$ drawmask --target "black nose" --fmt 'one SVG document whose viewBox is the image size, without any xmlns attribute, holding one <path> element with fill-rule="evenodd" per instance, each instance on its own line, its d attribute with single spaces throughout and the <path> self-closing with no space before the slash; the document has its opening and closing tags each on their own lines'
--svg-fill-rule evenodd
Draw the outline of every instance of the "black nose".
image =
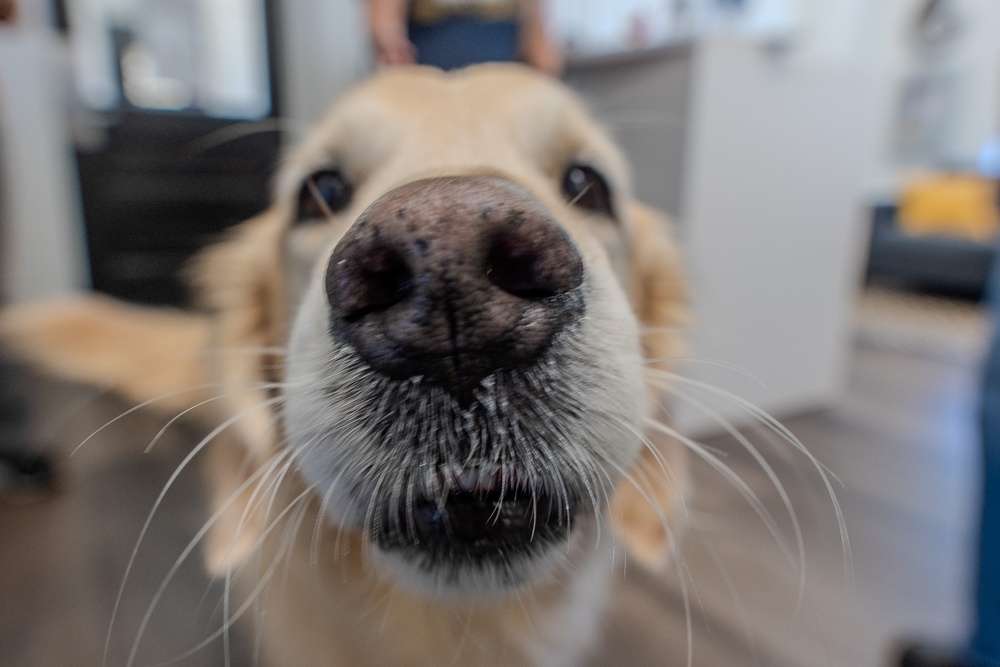
<svg viewBox="0 0 1000 667">
<path fill-rule="evenodd" d="M 331 308 L 331 334 L 352 347 L 372 367 L 394 378 L 424 377 L 458 396 L 467 396 L 485 377 L 498 370 L 531 363 L 548 348 L 556 334 L 583 313 L 581 257 L 570 239 L 535 196 L 510 181 L 492 177 L 469 176 L 428 179 L 407 184 L 381 197 L 361 215 L 332 253 L 326 276 L 326 288 Z"/>
</svg>

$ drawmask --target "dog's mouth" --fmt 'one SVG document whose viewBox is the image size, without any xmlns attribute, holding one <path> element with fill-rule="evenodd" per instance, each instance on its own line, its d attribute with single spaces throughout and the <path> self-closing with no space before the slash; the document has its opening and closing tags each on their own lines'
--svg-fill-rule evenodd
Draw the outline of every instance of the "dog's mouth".
<svg viewBox="0 0 1000 667">
<path fill-rule="evenodd" d="M 634 431 L 636 397 L 626 390 L 608 396 L 606 387 L 625 386 L 620 377 L 591 361 L 598 353 L 584 354 L 576 328 L 562 332 L 536 363 L 500 370 L 481 381 L 469 403 L 461 402 L 439 384 L 422 377 L 399 380 L 375 371 L 348 346 L 337 347 L 322 358 L 306 355 L 293 357 L 287 407 L 288 422 L 297 425 L 296 440 L 303 475 L 323 498 L 327 513 L 336 524 L 358 531 L 373 553 L 378 572 L 417 590 L 431 594 L 490 595 L 549 580 L 583 554 L 592 537 L 598 544 L 604 503 L 612 489 L 614 467 L 625 466 L 638 443 Z"/>
<path fill-rule="evenodd" d="M 511 562 L 537 554 L 558 543 L 565 543 L 569 538 L 579 503 L 567 493 L 557 493 L 531 487 L 513 472 L 487 467 L 455 473 L 437 472 L 437 480 L 441 486 L 439 493 L 422 495 L 383 513 L 374 535 L 375 544 L 384 552 L 395 552 L 429 570 L 443 566 L 468 567 L 483 567 Z"/>
</svg>

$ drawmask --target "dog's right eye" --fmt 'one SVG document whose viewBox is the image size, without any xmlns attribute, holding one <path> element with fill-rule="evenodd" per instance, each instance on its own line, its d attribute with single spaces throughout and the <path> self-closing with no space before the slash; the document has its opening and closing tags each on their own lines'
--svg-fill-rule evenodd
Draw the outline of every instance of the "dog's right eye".
<svg viewBox="0 0 1000 667">
<path fill-rule="evenodd" d="M 563 192 L 572 205 L 613 218 L 614 212 L 609 185 L 603 176 L 593 167 L 582 164 L 571 164 L 564 173 L 562 185 Z"/>
<path fill-rule="evenodd" d="M 353 187 L 341 170 L 337 168 L 318 170 L 305 179 L 300 189 L 298 201 L 297 221 L 301 222 L 311 220 L 327 218 L 346 209 L 350 203 L 353 195 Z"/>
</svg>

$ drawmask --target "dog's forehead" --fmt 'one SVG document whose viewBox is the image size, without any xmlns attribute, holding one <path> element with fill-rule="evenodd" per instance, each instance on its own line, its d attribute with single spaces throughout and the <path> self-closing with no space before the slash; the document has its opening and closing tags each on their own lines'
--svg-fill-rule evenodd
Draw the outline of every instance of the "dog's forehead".
<svg viewBox="0 0 1000 667">
<path fill-rule="evenodd" d="M 565 111 L 572 103 L 568 91 L 554 81 L 523 66 L 493 64 L 477 66 L 453 72 L 446 72 L 424 67 L 400 68 L 388 70 L 370 80 L 367 85 L 358 89 L 358 95 L 370 98 L 393 110 L 415 115 L 440 115 L 442 108 L 474 116 L 497 117 L 520 112 L 531 114 L 541 111 Z"/>
<path fill-rule="evenodd" d="M 309 172 L 335 160 L 357 174 L 367 175 L 392 158 L 433 171 L 478 163 L 498 168 L 529 164 L 546 172 L 561 169 L 567 160 L 579 158 L 599 163 L 614 181 L 626 181 L 625 167 L 615 148 L 598 129 L 573 94 L 559 84 L 524 67 L 508 65 L 483 65 L 452 73 L 421 67 L 393 68 L 352 89 L 334 108 L 290 161 L 295 174 L 288 174 L 289 186 Z"/>
</svg>

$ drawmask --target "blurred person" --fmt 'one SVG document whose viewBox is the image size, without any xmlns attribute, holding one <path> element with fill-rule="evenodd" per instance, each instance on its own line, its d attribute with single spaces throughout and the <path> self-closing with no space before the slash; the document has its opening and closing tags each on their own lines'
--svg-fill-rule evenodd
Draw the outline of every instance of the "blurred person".
<svg viewBox="0 0 1000 667">
<path fill-rule="evenodd" d="M 994 332 L 985 367 L 981 412 L 983 444 L 983 491 L 977 574 L 975 629 L 970 647 L 973 659 L 969 664 L 978 666 L 1000 667 L 1000 262 L 995 262 L 989 289 L 994 326 Z"/>
<path fill-rule="evenodd" d="M 4 349 L 0 346 L 0 500 L 11 502 L 23 502 L 37 498 L 51 487 L 53 476 L 52 465 L 46 456 L 37 452 L 28 434 L 28 412 L 24 389 L 24 379 Z M 13 24 L 17 15 L 17 5 L 15 0 L 0 0 L 0 26 Z M 0 200 L 2 200 L 3 168 L 2 136 L 0 139 Z M 3 220 L 0 220 L 0 244 L 2 242 Z M 3 90 L 0 86 L 0 101 L 3 96 Z"/>
<path fill-rule="evenodd" d="M 972 637 L 967 646 L 955 649 L 946 649 L 917 645 L 906 650 L 899 667 L 1000 667 L 1000 239 L 997 240 L 997 252 L 986 293 L 993 322 L 993 332 L 982 375 L 980 414 L 983 470 L 977 560 L 975 573 L 974 625 Z M 996 202 L 1000 208 L 1000 140 L 993 139 L 980 156 L 980 170 L 983 175 L 997 181 Z M 991 160 L 987 150 L 997 151 Z"/>
<path fill-rule="evenodd" d="M 15 20 L 17 13 L 17 6 L 14 0 L 0 0 L 0 24 L 11 23 Z"/>
<path fill-rule="evenodd" d="M 484 62 L 523 62 L 551 76 L 559 76 L 564 65 L 561 50 L 548 34 L 538 0 L 366 0 L 368 7 L 368 25 L 379 65 L 425 64 L 447 70 Z"/>
</svg>

